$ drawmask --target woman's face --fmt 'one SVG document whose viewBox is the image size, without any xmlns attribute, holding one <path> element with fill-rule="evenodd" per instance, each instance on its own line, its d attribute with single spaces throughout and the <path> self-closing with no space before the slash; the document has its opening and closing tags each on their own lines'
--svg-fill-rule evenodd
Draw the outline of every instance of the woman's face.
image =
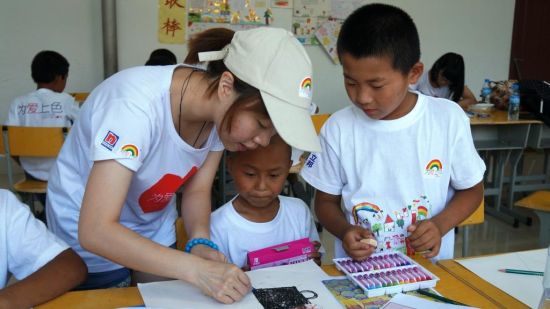
<svg viewBox="0 0 550 309">
<path fill-rule="evenodd" d="M 259 146 L 265 147 L 269 144 L 271 137 L 275 135 L 276 131 L 269 117 L 262 112 L 251 110 L 240 110 L 235 112 L 227 126 L 222 126 L 220 133 L 220 138 L 225 148 L 229 151 L 241 151 L 255 149 Z"/>
<path fill-rule="evenodd" d="M 449 86 L 450 83 L 448 79 L 443 76 L 443 72 L 441 71 L 439 71 L 436 82 L 436 87 L 440 88 L 442 87 Z"/>
</svg>

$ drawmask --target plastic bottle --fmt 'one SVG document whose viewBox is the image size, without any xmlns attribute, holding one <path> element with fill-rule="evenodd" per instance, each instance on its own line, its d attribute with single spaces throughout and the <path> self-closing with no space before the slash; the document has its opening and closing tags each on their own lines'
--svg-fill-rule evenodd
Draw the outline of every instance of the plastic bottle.
<svg viewBox="0 0 550 309">
<path fill-rule="evenodd" d="M 519 89 L 519 85 L 515 82 L 512 86 L 512 92 L 509 99 L 508 108 L 508 120 L 518 120 L 519 118 L 520 98 Z"/>
<path fill-rule="evenodd" d="M 480 103 L 490 103 L 490 96 L 491 92 L 490 81 L 489 79 L 485 79 L 481 90 L 481 99 Z"/>
<path fill-rule="evenodd" d="M 548 254 L 546 260 L 546 265 L 543 280 L 543 291 L 540 302 L 538 308 L 539 309 L 550 309 L 550 245 L 548 249 Z"/>
</svg>

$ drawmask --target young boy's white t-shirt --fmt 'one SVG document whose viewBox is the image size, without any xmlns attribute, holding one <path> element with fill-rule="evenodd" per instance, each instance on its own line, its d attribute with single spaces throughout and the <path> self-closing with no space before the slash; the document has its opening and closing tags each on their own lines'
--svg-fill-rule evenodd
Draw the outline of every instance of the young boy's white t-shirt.
<svg viewBox="0 0 550 309">
<path fill-rule="evenodd" d="M 423 94 L 434 97 L 438 98 L 442 98 L 451 99 L 451 93 L 449 87 L 447 86 L 436 88 L 431 85 L 429 81 L 429 71 L 424 71 L 416 84 L 412 84 L 408 87 L 412 90 L 418 91 Z"/>
<path fill-rule="evenodd" d="M 177 217 L 175 202 L 175 191 L 188 180 L 201 167 L 210 151 L 223 151 L 223 146 L 214 127 L 202 149 L 196 149 L 182 140 L 174 126 L 170 101 L 170 88 L 172 76 L 177 65 L 166 66 L 148 66 L 131 68 L 117 73 L 94 89 L 83 106 L 79 120 L 71 130 L 51 171 L 47 195 L 47 216 L 49 227 L 53 232 L 68 243 L 85 261 L 91 273 L 114 270 L 123 267 L 82 249 L 78 240 L 78 221 L 85 188 L 93 162 L 113 159 L 134 173 L 118 222 L 141 235 L 165 246 L 175 243 L 175 221 Z"/>
<path fill-rule="evenodd" d="M 234 208 L 232 200 L 222 206 L 211 214 L 211 240 L 219 246 L 219 250 L 227 257 L 229 262 L 241 267 L 247 264 L 246 259 L 248 252 L 283 243 L 308 237 L 312 241 L 320 241 L 318 233 L 310 211 L 306 204 L 300 199 L 279 195 L 280 206 L 279 211 L 276 216 L 272 221 L 263 223 L 258 223 L 250 221 L 240 215 Z"/>
<path fill-rule="evenodd" d="M 430 218 L 442 211 L 456 190 L 468 189 L 482 181 L 485 167 L 474 146 L 470 129 L 469 119 L 455 102 L 419 94 L 415 107 L 407 115 L 395 120 L 372 120 L 360 109 L 352 105 L 333 114 L 322 128 L 320 137 L 322 153 L 312 153 L 307 160 L 300 175 L 316 189 L 334 195 L 341 195 L 345 214 L 349 222 L 372 230 L 378 241 L 377 251 L 396 250 L 405 252 L 406 229 L 412 222 Z M 436 259 L 452 258 L 454 250 L 454 231 L 443 236 L 441 250 Z M 338 238 L 335 245 L 335 257 L 346 256 Z"/>
<path fill-rule="evenodd" d="M 72 123 L 78 118 L 79 110 L 78 104 L 73 97 L 66 93 L 61 93 L 55 92 L 49 89 L 41 88 L 30 93 L 16 98 L 10 106 L 6 125 L 15 126 L 42 127 L 70 127 Z M 47 181 L 49 172 L 56 159 L 54 158 L 19 157 L 23 169 L 35 178 Z"/>
<path fill-rule="evenodd" d="M 50 232 L 42 222 L 36 219 L 30 211 L 27 205 L 22 203 L 8 190 L 0 189 L 0 289 L 5 288 L 10 272 L 17 280 L 22 280 L 39 269 L 69 247 L 68 245 Z"/>
</svg>

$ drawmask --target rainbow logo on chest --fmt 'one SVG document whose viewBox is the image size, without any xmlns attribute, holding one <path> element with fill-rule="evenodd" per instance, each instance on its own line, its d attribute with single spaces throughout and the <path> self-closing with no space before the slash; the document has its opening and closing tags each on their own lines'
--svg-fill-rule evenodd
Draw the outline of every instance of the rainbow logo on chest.
<svg viewBox="0 0 550 309">
<path fill-rule="evenodd" d="M 352 213 L 355 225 L 361 222 L 362 220 L 359 216 L 359 212 L 362 211 L 368 212 L 372 214 L 372 216 L 376 217 L 380 217 L 380 208 L 376 205 L 371 203 L 365 202 L 357 204 L 352 208 Z"/>
<path fill-rule="evenodd" d="M 426 165 L 425 170 L 425 174 L 429 176 L 433 176 L 438 177 L 442 175 L 443 171 L 443 166 L 440 160 L 436 159 L 433 159 Z"/>
<path fill-rule="evenodd" d="M 131 144 L 128 144 L 121 147 L 120 151 L 124 153 L 126 157 L 131 158 L 137 158 L 139 155 L 139 151 L 137 147 L 135 145 Z"/>
</svg>

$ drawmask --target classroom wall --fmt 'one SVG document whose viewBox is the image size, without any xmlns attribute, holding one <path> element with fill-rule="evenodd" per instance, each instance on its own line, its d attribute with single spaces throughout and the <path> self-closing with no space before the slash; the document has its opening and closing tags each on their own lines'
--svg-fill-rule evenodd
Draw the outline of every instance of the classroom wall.
<svg viewBox="0 0 550 309">
<path fill-rule="evenodd" d="M 103 78 L 101 15 L 101 0 L 50 0 L 44 1 L 18 0 L 0 2 L 0 121 L 4 121 L 11 101 L 14 97 L 33 90 L 35 86 L 30 76 L 30 61 L 39 50 L 52 49 L 62 53 L 71 64 L 66 92 L 83 92 L 92 90 Z M 442 53 L 453 51 L 463 54 L 466 62 L 466 82 L 475 94 L 479 93 L 482 81 L 486 77 L 499 80 L 507 78 L 513 25 L 514 0 L 388 0 L 379 2 L 400 6 L 412 16 L 418 27 L 421 41 L 422 59 L 428 69 Z M 181 62 L 186 52 L 186 45 L 168 45 L 158 43 L 156 38 L 157 0 L 117 0 L 118 61 L 120 69 L 143 64 L 152 50 L 163 47 L 172 50 Z M 314 101 L 319 105 L 321 112 L 331 113 L 349 104 L 344 90 L 341 67 L 333 64 L 320 46 L 306 46 L 314 66 Z M 291 18 L 291 10 L 274 9 L 274 26 L 289 27 Z M 0 159 L 0 173 L 4 173 L 5 165 Z"/>
</svg>

